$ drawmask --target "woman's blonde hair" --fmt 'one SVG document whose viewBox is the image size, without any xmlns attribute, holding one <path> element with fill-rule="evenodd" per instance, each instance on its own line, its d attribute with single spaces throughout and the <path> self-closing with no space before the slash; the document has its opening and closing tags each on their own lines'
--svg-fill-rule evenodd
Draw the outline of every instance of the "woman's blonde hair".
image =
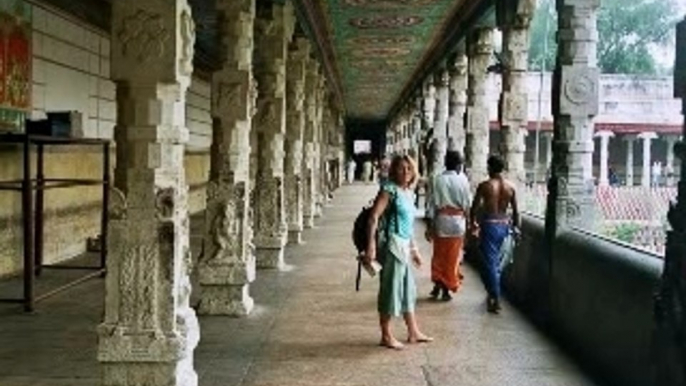
<svg viewBox="0 0 686 386">
<path fill-rule="evenodd" d="M 409 186 L 413 186 L 417 181 L 419 177 L 417 165 L 413 158 L 408 155 L 397 155 L 393 157 L 389 170 L 389 178 L 396 184 L 400 185 L 397 180 L 397 176 L 402 162 L 407 162 L 410 166 L 412 173 L 412 177 L 409 183 Z"/>
</svg>

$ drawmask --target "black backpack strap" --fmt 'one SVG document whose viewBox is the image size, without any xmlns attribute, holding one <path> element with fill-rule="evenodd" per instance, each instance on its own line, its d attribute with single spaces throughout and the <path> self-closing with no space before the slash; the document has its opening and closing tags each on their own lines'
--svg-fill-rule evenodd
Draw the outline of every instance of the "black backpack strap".
<svg viewBox="0 0 686 386">
<path fill-rule="evenodd" d="M 361 260 L 358 259 L 358 263 L 356 279 L 355 286 L 356 291 L 359 292 L 360 288 L 361 278 L 362 264 Z"/>
</svg>

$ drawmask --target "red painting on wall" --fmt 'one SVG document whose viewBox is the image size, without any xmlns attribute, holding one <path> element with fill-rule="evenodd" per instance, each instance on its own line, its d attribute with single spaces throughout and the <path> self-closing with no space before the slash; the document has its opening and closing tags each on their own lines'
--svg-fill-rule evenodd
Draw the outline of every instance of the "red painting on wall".
<svg viewBox="0 0 686 386">
<path fill-rule="evenodd" d="M 0 9 L 0 109 L 29 110 L 31 106 L 31 26 L 30 12 L 25 11 L 28 6 L 17 0 L 15 6 L 9 9 Z"/>
</svg>

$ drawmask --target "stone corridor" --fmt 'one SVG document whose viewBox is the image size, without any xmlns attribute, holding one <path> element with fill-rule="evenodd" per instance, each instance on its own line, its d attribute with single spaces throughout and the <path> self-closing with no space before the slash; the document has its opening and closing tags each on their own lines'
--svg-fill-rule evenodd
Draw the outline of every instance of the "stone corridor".
<svg viewBox="0 0 686 386">
<path fill-rule="evenodd" d="M 430 288 L 429 273 L 430 244 L 419 243 L 426 262 L 418 274 L 420 295 L 418 313 L 423 329 L 437 339 L 430 345 L 409 346 L 402 353 L 376 347 L 378 336 L 375 308 L 376 282 L 364 277 L 361 293 L 354 292 L 355 266 L 350 238 L 351 224 L 360 207 L 374 195 L 375 187 L 369 184 L 341 187 L 315 228 L 303 232 L 305 244 L 286 248 L 286 270 L 259 270 L 251 290 L 256 303 L 255 311 L 245 318 L 200 316 L 201 340 L 195 352 L 195 366 L 201 386 L 268 386 L 360 385 L 427 386 L 469 385 L 584 386 L 596 385 L 552 343 L 507 303 L 503 314 L 494 317 L 485 313 L 483 292 L 476 272 L 467 268 L 465 286 L 452 303 L 428 302 L 425 295 Z M 0 386 L 89 386 L 101 384 L 101 377 L 96 355 L 97 345 L 95 327 L 103 320 L 103 280 L 95 279 L 38 304 L 36 314 L 24 314 L 18 306 L 0 305 Z M 13 282 L 1 282 L 0 291 L 7 291 Z M 201 237 L 191 237 L 197 254 Z M 398 336 L 404 338 L 401 323 L 396 321 Z M 63 272 L 48 272 L 53 278 Z M 201 224 L 193 224 L 193 229 L 202 229 Z"/>
</svg>

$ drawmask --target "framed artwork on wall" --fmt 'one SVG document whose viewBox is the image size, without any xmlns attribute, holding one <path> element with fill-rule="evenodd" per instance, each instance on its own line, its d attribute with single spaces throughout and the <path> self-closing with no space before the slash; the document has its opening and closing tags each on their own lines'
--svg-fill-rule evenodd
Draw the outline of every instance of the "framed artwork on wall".
<svg viewBox="0 0 686 386">
<path fill-rule="evenodd" d="M 27 4 L 22 0 L 1 0 L 0 5 L 0 131 L 21 131 L 24 125 L 24 121 L 31 108 L 32 57 L 31 46 L 32 36 L 31 19 L 31 5 Z"/>
</svg>

